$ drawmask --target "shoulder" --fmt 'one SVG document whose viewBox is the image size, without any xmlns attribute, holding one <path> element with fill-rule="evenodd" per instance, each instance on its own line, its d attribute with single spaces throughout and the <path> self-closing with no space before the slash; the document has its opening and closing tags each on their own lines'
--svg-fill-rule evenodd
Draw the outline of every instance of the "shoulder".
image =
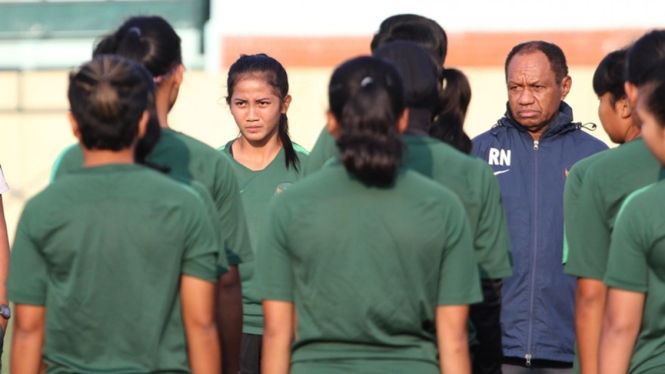
<svg viewBox="0 0 665 374">
<path fill-rule="evenodd" d="M 627 167 L 636 167 L 641 166 L 646 162 L 653 163 L 654 169 L 658 168 L 657 162 L 642 140 L 639 139 L 612 149 L 607 150 L 600 155 L 594 162 L 589 165 L 587 173 L 587 177 L 592 178 L 600 178 L 606 181 L 614 177 L 621 178 L 631 176 L 625 172 Z"/>
<path fill-rule="evenodd" d="M 582 128 L 579 128 L 569 133 L 571 137 L 574 137 L 578 142 L 582 143 L 584 147 L 590 150 L 597 152 L 608 149 L 608 146 L 602 141 L 596 137 L 588 133 Z"/>
<path fill-rule="evenodd" d="M 162 137 L 167 141 L 179 141 L 190 151 L 192 156 L 216 159 L 226 159 L 218 151 L 207 144 L 199 140 L 180 132 L 174 131 L 163 131 Z"/>
<path fill-rule="evenodd" d="M 581 160 L 576 163 L 572 167 L 569 172 L 572 175 L 576 175 L 581 176 L 585 174 L 591 166 L 597 162 L 600 158 L 605 156 L 610 150 L 603 150 L 603 151 L 596 153 Z"/>
<path fill-rule="evenodd" d="M 293 143 L 293 147 L 295 151 L 299 157 L 305 157 L 305 158 L 309 156 L 310 152 L 300 145 L 294 142 Z"/>
<path fill-rule="evenodd" d="M 229 154 L 233 143 L 236 139 L 231 139 L 225 144 L 217 148 L 217 151 L 223 153 Z"/>
<path fill-rule="evenodd" d="M 661 225 L 660 214 L 665 207 L 662 197 L 665 193 L 665 181 L 661 181 L 649 185 L 635 191 L 627 197 L 617 215 L 617 220 L 622 219 L 641 219 Z M 660 217 L 652 219 L 654 213 Z"/>
</svg>

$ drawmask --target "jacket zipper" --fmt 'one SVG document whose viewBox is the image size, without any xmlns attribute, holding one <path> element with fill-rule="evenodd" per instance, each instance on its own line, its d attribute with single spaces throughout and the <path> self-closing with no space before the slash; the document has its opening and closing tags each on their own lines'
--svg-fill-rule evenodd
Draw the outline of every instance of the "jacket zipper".
<svg viewBox="0 0 665 374">
<path fill-rule="evenodd" d="M 529 305 L 529 321 L 527 343 L 527 351 L 525 355 L 526 364 L 527 368 L 531 366 L 531 362 L 532 356 L 531 352 L 532 348 L 533 320 L 533 315 L 535 292 L 535 285 L 537 246 L 537 224 L 535 224 L 538 220 L 537 214 L 538 210 L 538 155 L 536 152 L 534 159 L 534 199 L 533 210 L 534 218 L 532 222 L 534 222 L 533 235 L 533 246 L 531 270 L 531 281 Z M 534 139 L 533 148 L 534 151 L 538 151 L 539 147 L 539 141 Z"/>
</svg>

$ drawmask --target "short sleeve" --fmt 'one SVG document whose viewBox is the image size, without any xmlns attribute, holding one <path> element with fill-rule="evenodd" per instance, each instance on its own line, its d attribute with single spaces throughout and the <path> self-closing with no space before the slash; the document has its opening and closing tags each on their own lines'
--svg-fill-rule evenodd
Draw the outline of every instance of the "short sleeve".
<svg viewBox="0 0 665 374">
<path fill-rule="evenodd" d="M 1 194 L 9 190 L 9 188 L 4 177 L 1 166 L 0 167 L 0 194 Z"/>
<path fill-rule="evenodd" d="M 229 162 L 221 152 L 217 153 L 221 155 L 217 162 L 215 179 L 212 194 L 218 214 L 221 229 L 227 234 L 224 237 L 224 246 L 227 259 L 229 265 L 235 265 L 253 260 L 254 255 L 252 249 L 243 205 L 236 177 Z"/>
<path fill-rule="evenodd" d="M 199 197 L 205 208 L 214 232 L 218 249 L 217 264 L 217 275 L 220 276 L 228 271 L 229 267 L 224 244 L 225 240 L 225 232 L 224 227 L 217 227 L 220 220 L 215 204 L 207 189 L 203 185 L 196 181 L 190 179 L 189 184 Z"/>
<path fill-rule="evenodd" d="M 184 234 L 185 250 L 183 256 L 182 273 L 188 275 L 212 282 L 216 282 L 218 277 L 218 262 L 219 244 L 210 217 L 206 212 L 205 205 L 200 201 L 186 205 L 187 214 L 183 214 L 183 218 L 187 220 L 183 226 L 185 227 Z M 193 190 L 190 191 L 195 194 Z"/>
<path fill-rule="evenodd" d="M 480 268 L 481 277 L 487 279 L 498 279 L 510 276 L 512 272 L 511 265 L 511 248 L 509 234 L 499 186 L 489 166 L 480 160 L 476 159 L 477 163 L 482 163 L 482 178 L 481 182 L 482 192 L 482 205 L 475 235 L 474 242 Z"/>
<path fill-rule="evenodd" d="M 645 209 L 639 205 L 638 201 L 633 201 L 632 197 L 637 195 L 635 193 L 627 199 L 619 213 L 613 234 L 611 238 L 612 242 L 609 252 L 606 272 L 603 281 L 610 287 L 637 292 L 646 292 L 648 284 L 648 273 L 647 254 L 651 244 L 649 219 L 642 219 L 645 215 Z"/>
<path fill-rule="evenodd" d="M 283 206 L 283 196 L 279 195 L 271 201 L 267 211 L 259 240 L 260 245 L 257 253 L 255 277 L 261 299 L 293 302 L 293 274 L 291 258 L 289 253 L 287 237 L 289 224 L 288 211 Z"/>
<path fill-rule="evenodd" d="M 11 252 L 9 272 L 7 280 L 7 290 L 8 300 L 18 304 L 39 305 L 45 305 L 47 288 L 47 283 L 48 275 L 46 262 L 36 237 L 31 234 L 28 221 L 30 220 L 32 215 L 26 207 L 19 222 L 13 247 Z"/>
<path fill-rule="evenodd" d="M 568 256 L 565 268 L 565 273 L 579 277 L 602 280 L 605 272 L 612 231 L 608 224 L 608 213 L 605 205 L 603 190 L 598 184 L 598 178 L 590 172 L 586 176 L 582 185 L 579 197 L 576 201 L 576 205 L 571 214 L 565 215 L 565 238 L 568 248 Z"/>
<path fill-rule="evenodd" d="M 470 226 L 461 202 L 455 199 L 451 205 L 445 221 L 446 234 L 444 251 L 440 268 L 439 279 L 438 305 L 460 305 L 477 303 L 483 300 L 481 292 L 480 281 L 474 250 Z"/>
<path fill-rule="evenodd" d="M 307 160 L 304 170 L 304 175 L 308 175 L 321 169 L 326 163 L 330 159 L 335 156 L 336 148 L 334 137 L 328 132 L 326 127 L 324 126 Z"/>
<path fill-rule="evenodd" d="M 566 264 L 568 259 L 570 248 L 567 232 L 570 230 L 569 226 L 577 223 L 574 214 L 582 183 L 582 173 L 580 167 L 573 166 L 570 171 L 565 183 L 564 192 L 564 245 L 562 262 Z"/>
</svg>

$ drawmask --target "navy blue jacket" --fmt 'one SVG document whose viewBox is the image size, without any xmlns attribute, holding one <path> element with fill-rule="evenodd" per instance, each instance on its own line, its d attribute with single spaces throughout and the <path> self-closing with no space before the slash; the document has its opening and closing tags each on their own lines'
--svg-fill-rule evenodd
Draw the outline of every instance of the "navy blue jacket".
<svg viewBox="0 0 665 374">
<path fill-rule="evenodd" d="M 501 321 L 504 356 L 524 358 L 528 362 L 532 359 L 540 359 L 573 362 L 575 337 L 574 324 L 574 303 L 576 279 L 563 273 L 562 257 L 563 241 L 563 192 L 568 171 L 578 161 L 608 147 L 604 143 L 583 131 L 580 123 L 573 123 L 572 108 L 562 101 L 557 116 L 537 141 L 507 113 L 493 128 L 475 138 L 473 153 L 488 162 L 492 167 L 500 185 L 512 245 L 513 275 L 504 279 Z"/>
</svg>

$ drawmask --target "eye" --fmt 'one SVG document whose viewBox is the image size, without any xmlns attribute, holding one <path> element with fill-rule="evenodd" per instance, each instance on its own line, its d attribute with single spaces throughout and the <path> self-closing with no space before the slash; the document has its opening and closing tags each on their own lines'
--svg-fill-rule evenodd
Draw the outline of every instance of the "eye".
<svg viewBox="0 0 665 374">
<path fill-rule="evenodd" d="M 266 101 L 259 101 L 259 105 L 262 106 L 266 106 L 270 105 L 270 102 Z"/>
<path fill-rule="evenodd" d="M 236 107 L 244 107 L 246 104 L 246 102 L 242 101 L 236 101 L 235 104 Z"/>
</svg>

